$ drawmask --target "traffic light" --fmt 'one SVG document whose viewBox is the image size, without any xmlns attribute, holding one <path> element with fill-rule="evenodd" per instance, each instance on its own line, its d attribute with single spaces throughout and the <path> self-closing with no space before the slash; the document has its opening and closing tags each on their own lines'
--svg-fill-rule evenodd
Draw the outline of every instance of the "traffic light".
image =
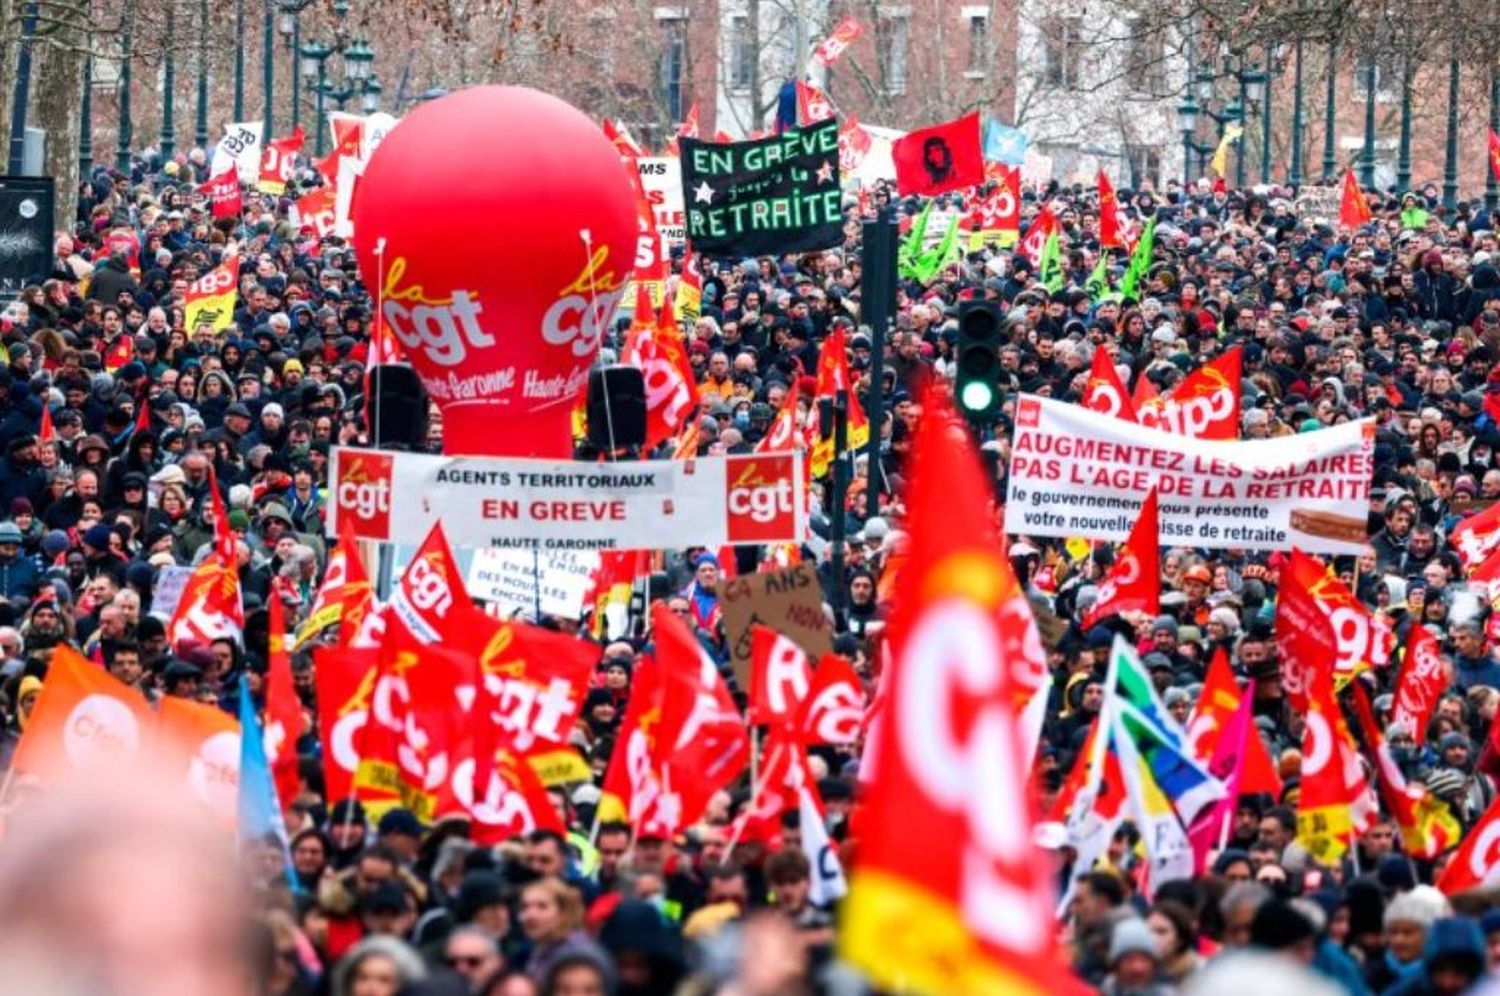
<svg viewBox="0 0 1500 996">
<path fill-rule="evenodd" d="M 960 409 L 966 418 L 978 423 L 989 423 L 998 416 L 1001 404 L 999 385 L 999 351 L 1002 329 L 1002 317 L 998 306 L 991 300 L 961 302 L 959 306 L 956 358 L 955 394 Z"/>
</svg>

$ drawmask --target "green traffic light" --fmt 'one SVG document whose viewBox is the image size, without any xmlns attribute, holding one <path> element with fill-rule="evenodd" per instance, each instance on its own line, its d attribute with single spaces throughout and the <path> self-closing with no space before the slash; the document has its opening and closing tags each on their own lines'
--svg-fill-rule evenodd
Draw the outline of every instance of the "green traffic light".
<svg viewBox="0 0 1500 996">
<path fill-rule="evenodd" d="M 960 403 L 965 410 L 973 412 L 981 412 L 987 410 L 992 404 L 994 400 L 994 388 L 990 385 L 981 381 L 970 381 L 962 387 L 960 395 Z"/>
</svg>

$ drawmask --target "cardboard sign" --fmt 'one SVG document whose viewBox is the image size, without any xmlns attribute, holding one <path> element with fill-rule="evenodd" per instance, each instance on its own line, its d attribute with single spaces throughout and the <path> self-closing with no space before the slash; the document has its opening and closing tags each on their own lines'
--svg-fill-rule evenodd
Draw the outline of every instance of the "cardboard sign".
<svg viewBox="0 0 1500 996">
<path fill-rule="evenodd" d="M 502 615 L 508 616 L 517 610 L 531 614 L 539 604 L 543 614 L 575 620 L 579 617 L 592 572 L 598 566 L 599 554 L 588 551 L 532 551 L 521 549 L 477 549 L 465 579 L 470 596 L 498 605 Z"/>
<path fill-rule="evenodd" d="M 1295 212 L 1302 218 L 1336 219 L 1339 213 L 1342 191 L 1341 186 L 1310 186 L 1301 187 L 1294 203 Z"/>
<path fill-rule="evenodd" d="M 194 571 L 192 566 L 173 565 L 162 568 L 158 574 L 152 594 L 150 614 L 164 620 L 170 620 L 175 612 L 188 582 Z"/>
<path fill-rule="evenodd" d="M 657 228 L 664 243 L 669 246 L 681 245 L 686 237 L 685 207 L 681 179 L 681 170 L 676 159 L 671 157 L 645 157 L 635 160 L 642 187 L 653 213 Z"/>
<path fill-rule="evenodd" d="M 720 593 L 726 636 L 736 677 L 742 687 L 748 688 L 752 649 L 751 626 L 758 622 L 790 638 L 814 659 L 832 650 L 832 628 L 822 608 L 823 597 L 814 566 L 805 562 L 789 568 L 740 576 L 720 582 Z"/>
</svg>

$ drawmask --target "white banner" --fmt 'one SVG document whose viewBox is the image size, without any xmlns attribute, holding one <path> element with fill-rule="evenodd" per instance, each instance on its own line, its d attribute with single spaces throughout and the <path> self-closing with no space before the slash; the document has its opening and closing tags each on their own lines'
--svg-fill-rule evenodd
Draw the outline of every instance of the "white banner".
<svg viewBox="0 0 1500 996">
<path fill-rule="evenodd" d="M 469 595 L 495 605 L 504 617 L 518 610 L 530 614 L 539 608 L 543 614 L 572 619 L 579 617 L 592 573 L 599 565 L 599 555 L 590 551 L 498 549 L 483 548 L 475 551 L 466 578 Z"/>
<path fill-rule="evenodd" d="M 1239 442 L 1197 440 L 1151 429 L 1059 401 L 1028 395 L 1018 401 L 1007 488 L 1004 529 L 1011 534 L 1058 537 L 1082 536 L 1116 542 L 1125 540 L 1151 487 L 1158 489 L 1162 544 L 1218 549 L 1288 550 L 1294 546 L 1313 553 L 1357 554 L 1367 542 L 1367 517 L 1372 468 L 1374 422 L 1368 419 L 1292 436 Z"/>
<path fill-rule="evenodd" d="M 676 157 L 643 157 L 636 160 L 640 180 L 648 202 L 652 209 L 658 231 L 666 247 L 682 245 L 686 238 L 684 197 L 681 182 L 681 170 Z"/>
<path fill-rule="evenodd" d="M 638 549 L 799 542 L 807 533 L 801 453 L 744 454 L 673 461 L 598 463 L 495 457 L 452 457 L 340 447 L 332 450 L 330 530 L 336 532 L 342 516 L 348 515 L 359 539 L 418 544 L 440 518 L 449 542 L 456 548 L 513 548 L 555 550 Z"/>
<path fill-rule="evenodd" d="M 255 185 L 259 180 L 263 121 L 253 121 L 225 124 L 225 136 L 215 148 L 211 162 L 210 174 L 216 176 L 223 171 L 227 162 L 235 162 L 241 184 Z"/>
</svg>

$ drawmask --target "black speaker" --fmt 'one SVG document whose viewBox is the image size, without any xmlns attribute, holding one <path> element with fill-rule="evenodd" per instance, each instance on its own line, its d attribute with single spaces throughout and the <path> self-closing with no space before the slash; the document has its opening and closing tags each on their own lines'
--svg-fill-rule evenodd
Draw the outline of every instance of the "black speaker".
<svg viewBox="0 0 1500 996">
<path fill-rule="evenodd" d="M 44 281 L 51 271 L 55 185 L 51 177 L 7 177 L 0 177 L 0 244 L 5 248 L 0 254 L 0 299 L 14 300 L 26 285 Z"/>
<path fill-rule="evenodd" d="M 370 437 L 374 447 L 417 451 L 425 449 L 428 426 L 428 403 L 422 383 L 413 369 L 407 366 L 384 365 L 374 367 L 370 373 L 370 402 L 368 409 L 372 423 Z"/>
<path fill-rule="evenodd" d="M 646 440 L 647 424 L 647 404 L 643 372 L 638 368 L 622 365 L 592 368 L 589 375 L 587 398 L 587 416 L 588 438 L 592 445 L 606 451 L 617 449 L 643 446 Z"/>
</svg>

